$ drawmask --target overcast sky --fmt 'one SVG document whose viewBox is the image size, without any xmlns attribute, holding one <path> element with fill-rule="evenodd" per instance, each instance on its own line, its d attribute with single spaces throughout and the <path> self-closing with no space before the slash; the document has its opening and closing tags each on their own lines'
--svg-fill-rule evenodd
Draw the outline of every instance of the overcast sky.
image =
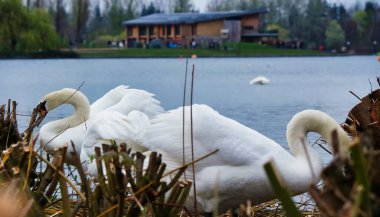
<svg viewBox="0 0 380 217">
<path fill-rule="evenodd" d="M 363 4 L 367 1 L 365 0 L 328 0 L 328 2 L 335 3 L 341 3 L 347 6 L 348 7 L 350 7 L 354 5 L 358 2 L 361 2 Z M 201 13 L 202 12 L 206 11 L 207 7 L 207 5 L 210 0 L 192 0 L 196 8 L 200 9 Z M 372 2 L 375 2 L 380 3 L 380 0 L 372 0 Z"/>
</svg>

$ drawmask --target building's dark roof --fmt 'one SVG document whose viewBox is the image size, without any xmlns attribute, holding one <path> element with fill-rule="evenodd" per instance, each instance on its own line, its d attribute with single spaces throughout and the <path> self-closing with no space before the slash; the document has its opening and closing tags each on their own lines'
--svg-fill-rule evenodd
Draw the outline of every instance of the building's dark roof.
<svg viewBox="0 0 380 217">
<path fill-rule="evenodd" d="M 142 25 L 150 25 L 173 24 L 190 24 L 208 21 L 238 17 L 262 13 L 267 13 L 267 9 L 262 8 L 254 10 L 237 11 L 219 12 L 197 13 L 182 13 L 160 14 L 154 14 L 137 18 L 135 19 L 123 22 L 123 26 Z"/>
</svg>

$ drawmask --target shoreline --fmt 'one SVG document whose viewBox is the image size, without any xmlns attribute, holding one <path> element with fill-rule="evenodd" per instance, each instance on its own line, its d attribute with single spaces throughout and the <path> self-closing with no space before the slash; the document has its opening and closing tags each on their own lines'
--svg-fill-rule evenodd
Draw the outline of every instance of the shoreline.
<svg viewBox="0 0 380 217">
<path fill-rule="evenodd" d="M 275 48 L 271 49 L 245 50 L 241 50 L 223 51 L 219 50 L 197 49 L 192 50 L 190 49 L 128 49 L 106 48 L 81 48 L 72 50 L 64 49 L 56 51 L 50 51 L 30 53 L 21 53 L 21 52 L 10 54 L 0 54 L 0 60 L 13 60 L 54 59 L 131 59 L 141 59 L 148 58 L 152 59 L 157 58 L 157 59 L 164 58 L 166 59 L 171 58 L 180 59 L 193 58 L 194 55 L 197 58 L 270 58 L 293 57 L 334 57 L 367 56 L 377 56 L 377 53 L 357 53 L 353 54 L 347 53 L 333 53 L 325 51 L 305 50 L 279 49 Z"/>
</svg>

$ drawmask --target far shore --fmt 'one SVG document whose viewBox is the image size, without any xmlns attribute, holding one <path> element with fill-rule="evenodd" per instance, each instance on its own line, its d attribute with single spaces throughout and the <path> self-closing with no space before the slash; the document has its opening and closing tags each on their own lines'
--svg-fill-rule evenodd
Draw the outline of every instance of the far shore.
<svg viewBox="0 0 380 217">
<path fill-rule="evenodd" d="M 50 51 L 27 53 L 20 52 L 9 54 L 0 54 L 0 59 L 27 59 L 72 58 L 216 58 L 221 57 L 219 58 L 260 57 L 320 57 L 341 56 L 364 55 L 375 55 L 370 53 L 366 54 L 338 53 L 323 51 L 300 49 L 282 49 L 265 46 L 253 49 L 239 48 L 227 50 L 205 49 L 166 48 L 153 49 L 143 48 L 86 48 L 66 49 L 62 49 L 58 51 Z"/>
</svg>

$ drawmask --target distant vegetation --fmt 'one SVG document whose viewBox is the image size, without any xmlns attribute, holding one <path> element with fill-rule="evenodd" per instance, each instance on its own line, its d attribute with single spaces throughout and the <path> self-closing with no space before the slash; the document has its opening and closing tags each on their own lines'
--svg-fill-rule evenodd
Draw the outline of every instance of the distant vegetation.
<svg viewBox="0 0 380 217">
<path fill-rule="evenodd" d="M 59 46 L 59 40 L 54 27 L 51 22 L 49 14 L 44 10 L 37 8 L 32 8 L 28 9 L 22 5 L 20 0 L 0 0 L 0 51 L 5 53 L 22 51 L 27 52 L 37 51 L 56 50 Z"/>
<path fill-rule="evenodd" d="M 91 49 L 77 49 L 76 51 L 79 56 L 88 58 L 111 57 L 168 57 L 185 58 L 194 56 L 199 57 L 244 57 L 267 56 L 316 56 L 327 55 L 327 53 L 312 50 L 290 49 L 278 49 L 270 46 L 251 43 L 227 43 L 223 48 L 215 49 L 194 49 L 178 48 L 174 49 L 170 48 L 152 49 L 129 48 L 127 49 L 105 48 Z"/>
<path fill-rule="evenodd" d="M 357 1 L 357 4 L 350 8 L 342 4 L 347 1 L 340 1 L 340 4 L 332 4 L 325 0 L 289 0 L 285 1 L 281 0 L 242 0 L 238 1 L 220 0 L 211 0 L 208 6 L 208 10 L 213 11 L 219 11 L 236 9 L 243 10 L 264 7 L 269 10 L 263 20 L 263 26 L 269 29 L 277 29 L 279 32 L 279 41 L 302 41 L 307 49 L 318 49 L 322 46 L 328 49 L 337 49 L 344 46 L 348 49 L 363 52 L 372 53 L 378 49 L 380 50 L 380 7 L 375 1 Z"/>
<path fill-rule="evenodd" d="M 65 48 L 95 48 L 108 47 L 110 41 L 123 40 L 125 32 L 122 25 L 123 21 L 154 13 L 173 12 L 198 12 L 191 0 L 174 0 L 170 1 L 154 0 L 139 1 L 135 0 L 100 0 L 96 1 L 84 0 L 0 0 L 0 55 L 24 52 L 28 53 L 43 52 Z M 276 30 L 279 34 L 278 42 L 272 42 L 272 46 L 283 47 L 294 47 L 294 43 L 298 43 L 304 49 L 313 49 L 334 50 L 338 52 L 343 48 L 347 51 L 353 51 L 361 53 L 373 53 L 380 49 L 380 8 L 377 3 L 369 1 L 349 8 L 341 4 L 333 4 L 323 0 L 241 0 L 237 1 L 221 0 L 210 0 L 207 11 L 240 10 L 247 10 L 263 7 L 267 8 L 269 12 L 263 16 L 261 25 L 263 30 Z"/>
</svg>

